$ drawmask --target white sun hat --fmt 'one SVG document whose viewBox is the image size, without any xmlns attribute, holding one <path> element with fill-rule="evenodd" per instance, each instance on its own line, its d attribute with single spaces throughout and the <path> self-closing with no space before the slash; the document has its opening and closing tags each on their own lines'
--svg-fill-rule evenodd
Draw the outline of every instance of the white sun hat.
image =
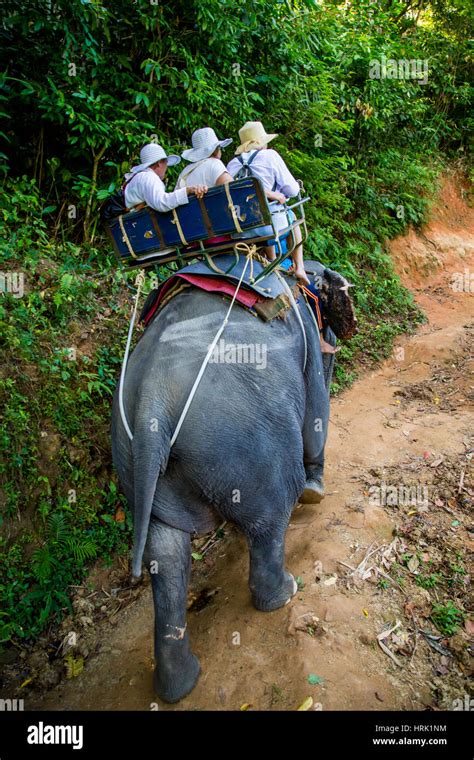
<svg viewBox="0 0 474 760">
<path fill-rule="evenodd" d="M 186 160 L 190 162 L 196 162 L 210 157 L 218 147 L 225 148 L 233 142 L 232 138 L 227 138 L 220 141 L 212 128 L 207 127 L 195 130 L 192 136 L 192 148 L 183 151 L 181 155 Z"/>
<path fill-rule="evenodd" d="M 166 153 L 162 146 L 156 143 L 148 143 L 140 150 L 140 164 L 132 168 L 130 174 L 133 175 L 146 169 L 157 162 L 163 159 L 167 160 L 169 167 L 178 164 L 181 160 L 180 156 L 172 154 L 168 155 Z"/>
<path fill-rule="evenodd" d="M 260 121 L 254 122 L 246 122 L 243 127 L 239 130 L 239 137 L 242 144 L 235 150 L 235 156 L 253 149 L 259 149 L 266 145 L 279 135 L 274 133 L 270 134 L 266 133 L 265 129 Z"/>
</svg>

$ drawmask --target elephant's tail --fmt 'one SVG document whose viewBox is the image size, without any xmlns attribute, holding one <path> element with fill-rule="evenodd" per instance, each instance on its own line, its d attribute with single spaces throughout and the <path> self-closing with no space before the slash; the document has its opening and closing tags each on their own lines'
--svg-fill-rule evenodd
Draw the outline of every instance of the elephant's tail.
<svg viewBox="0 0 474 760">
<path fill-rule="evenodd" d="M 134 532 L 134 538 L 132 560 L 132 575 L 136 577 L 141 576 L 142 564 L 157 483 L 160 476 L 166 469 L 170 452 L 169 439 L 157 441 L 160 436 L 157 432 L 152 433 L 148 432 L 144 437 L 135 435 L 132 443 L 134 482 L 134 508 L 133 512 Z"/>
</svg>

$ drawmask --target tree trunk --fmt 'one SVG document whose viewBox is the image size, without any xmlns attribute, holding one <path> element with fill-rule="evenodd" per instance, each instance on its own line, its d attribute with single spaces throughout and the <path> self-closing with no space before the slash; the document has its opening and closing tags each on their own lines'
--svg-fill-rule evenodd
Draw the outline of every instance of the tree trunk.
<svg viewBox="0 0 474 760">
<path fill-rule="evenodd" d="M 89 242 L 93 198 L 96 190 L 97 182 L 97 178 L 99 162 L 105 151 L 105 145 L 98 152 L 97 154 L 93 152 L 93 163 L 91 187 L 87 203 L 83 226 L 84 236 L 84 242 Z"/>
</svg>

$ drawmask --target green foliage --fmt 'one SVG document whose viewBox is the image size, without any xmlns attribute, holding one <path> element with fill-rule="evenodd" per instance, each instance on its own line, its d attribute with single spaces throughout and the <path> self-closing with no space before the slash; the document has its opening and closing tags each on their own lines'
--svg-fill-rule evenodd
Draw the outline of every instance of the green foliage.
<svg viewBox="0 0 474 760">
<path fill-rule="evenodd" d="M 25 179 L 15 183 L 13 207 L 5 195 L 0 196 L 0 215 L 2 219 L 7 270 L 24 272 L 24 297 L 5 292 L 0 305 L 0 340 L 3 362 L 0 380 L 1 415 L 0 426 L 0 474 L 2 482 L 2 511 L 0 522 L 10 540 L 0 540 L 0 563 L 4 569 L 0 583 L 0 640 L 34 637 L 69 608 L 68 585 L 80 582 L 93 558 L 112 559 L 117 552 L 127 552 L 131 530 L 130 516 L 126 522 L 116 522 L 113 515 L 124 500 L 114 484 L 109 451 L 110 399 L 119 372 L 124 335 L 119 331 L 107 329 L 103 314 L 108 308 L 119 324 L 128 316 L 128 305 L 122 299 L 123 277 L 116 277 L 110 260 L 94 250 L 81 248 L 70 242 L 51 244 L 42 216 L 40 195 L 34 183 Z M 98 349 L 81 351 L 81 335 L 89 340 L 95 333 L 98 313 L 105 324 Z"/>
<path fill-rule="evenodd" d="M 335 2 L 263 0 L 178 0 L 159 2 L 118 0 L 105 6 L 97 0 L 81 3 L 12 0 L 5 11 L 3 39 L 6 65 L 0 80 L 0 93 L 9 111 L 2 147 L 11 172 L 33 175 L 45 189 L 49 209 L 71 233 L 80 225 L 88 240 L 98 199 L 115 187 L 142 143 L 154 136 L 172 149 L 188 143 L 192 129 L 209 122 L 233 137 L 245 119 L 258 118 L 283 135 L 281 143 L 305 156 L 313 168 L 301 177 L 314 182 L 320 214 L 330 218 L 330 228 L 341 233 L 363 204 L 373 216 L 385 215 L 397 232 L 404 226 L 393 212 L 398 205 L 406 205 L 406 221 L 419 221 L 423 204 L 417 182 L 422 157 L 441 148 L 466 150 L 472 119 L 469 107 L 473 93 L 469 81 L 469 5 L 466 0 L 439 0 L 435 2 L 378 4 L 365 0 L 345 7 Z M 427 79 L 372 77 L 373 62 L 387 59 L 428 62 Z M 79 218 L 69 223 L 65 218 L 69 204 L 77 205 Z"/>
<path fill-rule="evenodd" d="M 434 588 L 442 582 L 443 578 L 440 573 L 432 573 L 425 575 L 419 574 L 421 575 L 416 576 L 415 581 L 417 585 L 425 589 Z"/>
<path fill-rule="evenodd" d="M 0 586 L 0 599 L 2 612 L 0 616 L 0 643 L 13 638 L 30 638 L 40 634 L 46 623 L 59 619 L 70 607 L 68 588 L 71 584 L 80 582 L 86 573 L 88 562 L 99 555 L 107 559 L 117 552 L 123 552 L 127 549 L 131 523 L 117 523 L 112 519 L 108 521 L 101 518 L 112 517 L 108 514 L 89 516 L 88 520 L 84 515 L 62 512 L 59 508 L 39 524 L 34 534 L 24 533 L 10 545 L 0 537 L 0 560 L 3 570 Z M 115 502 L 120 499 L 115 492 Z M 35 549 L 30 548 L 39 543 Z"/>
<path fill-rule="evenodd" d="M 454 635 L 460 626 L 464 621 L 466 617 L 465 613 L 454 605 L 455 604 L 450 600 L 448 600 L 445 605 L 439 604 L 434 605 L 431 614 L 431 618 L 438 629 L 443 635 L 450 636 Z"/>
</svg>

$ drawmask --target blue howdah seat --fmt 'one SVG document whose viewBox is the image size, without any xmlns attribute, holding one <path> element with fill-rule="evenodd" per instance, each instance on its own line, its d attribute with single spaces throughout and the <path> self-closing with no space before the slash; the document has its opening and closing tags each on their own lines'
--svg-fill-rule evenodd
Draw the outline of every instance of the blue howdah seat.
<svg viewBox="0 0 474 760">
<path fill-rule="evenodd" d="M 235 250 L 239 242 L 238 235 L 253 229 L 269 227 L 268 235 L 252 237 L 245 236 L 244 243 L 255 244 L 258 248 L 270 243 L 275 245 L 277 256 L 264 270 L 263 277 L 281 264 L 295 249 L 295 229 L 302 226 L 302 240 L 306 240 L 307 232 L 303 204 L 310 198 L 301 198 L 301 193 L 294 203 L 284 207 L 293 211 L 294 221 L 284 230 L 277 230 L 272 217 L 278 212 L 270 209 L 261 181 L 251 177 L 211 188 L 201 199 L 190 195 L 188 204 L 180 206 L 166 213 L 161 213 L 147 207 L 118 216 L 108 223 L 107 227 L 117 258 L 128 268 L 146 268 L 178 262 L 179 266 L 183 266 L 187 260 L 205 257 L 206 261 L 214 255 Z M 209 239 L 223 237 L 225 239 L 215 242 Z"/>
</svg>

